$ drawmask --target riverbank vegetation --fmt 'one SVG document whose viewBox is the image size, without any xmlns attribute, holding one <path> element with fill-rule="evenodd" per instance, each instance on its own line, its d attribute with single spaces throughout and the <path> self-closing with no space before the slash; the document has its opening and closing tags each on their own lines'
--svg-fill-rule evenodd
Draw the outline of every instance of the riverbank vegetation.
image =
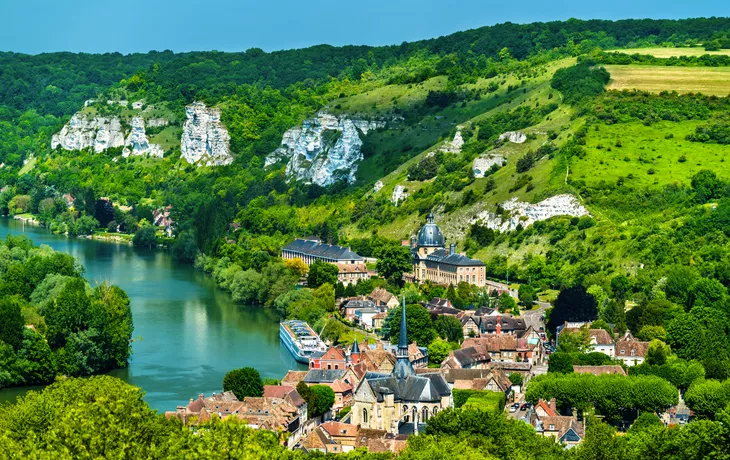
<svg viewBox="0 0 730 460">
<path fill-rule="evenodd" d="M 69 255 L 56 252 L 46 246 L 36 247 L 25 237 L 8 236 L 0 245 L 0 369 L 0 388 L 14 386 L 49 384 L 59 375 L 74 376 L 87 376 L 126 366 L 131 353 L 132 319 L 128 296 L 119 287 L 103 283 L 92 288 L 83 277 L 84 269 Z"/>
</svg>

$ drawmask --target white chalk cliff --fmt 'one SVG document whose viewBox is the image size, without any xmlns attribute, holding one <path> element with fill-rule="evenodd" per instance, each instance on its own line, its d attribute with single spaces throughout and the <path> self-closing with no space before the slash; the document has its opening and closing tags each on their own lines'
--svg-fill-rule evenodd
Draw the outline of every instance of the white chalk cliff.
<svg viewBox="0 0 730 460">
<path fill-rule="evenodd" d="M 184 124 L 181 140 L 181 155 L 188 163 L 209 166 L 226 165 L 232 163 L 233 159 L 230 150 L 230 135 L 220 120 L 220 110 L 216 108 L 209 108 L 200 102 L 196 102 L 186 107 L 187 119 Z"/>
<path fill-rule="evenodd" d="M 504 218 L 489 211 L 482 211 L 470 223 L 479 223 L 495 230 L 504 231 L 515 230 L 519 224 L 526 228 L 535 222 L 545 220 L 557 216 L 571 216 L 578 217 L 590 214 L 575 196 L 568 194 L 560 194 L 534 204 L 519 201 L 516 197 L 502 203 L 501 207 L 509 213 L 509 217 Z"/>
<path fill-rule="evenodd" d="M 341 179 L 354 182 L 358 164 L 363 158 L 361 148 L 363 144 L 360 134 L 366 135 L 368 131 L 384 127 L 386 123 L 382 120 L 376 121 L 336 116 L 322 112 L 311 118 L 304 121 L 300 127 L 291 128 L 284 133 L 280 147 L 266 157 L 265 165 L 269 166 L 281 161 L 286 161 L 286 177 L 323 186 L 331 185 Z"/>
<path fill-rule="evenodd" d="M 520 144 L 524 143 L 527 139 L 527 137 L 524 133 L 520 132 L 505 132 L 499 136 L 499 140 L 502 141 L 507 140 L 513 143 Z"/>
<path fill-rule="evenodd" d="M 66 150 L 80 150 L 88 148 L 93 148 L 95 152 L 99 153 L 109 148 L 122 147 L 124 144 L 124 133 L 121 124 L 120 119 L 116 117 L 109 118 L 101 117 L 89 117 L 78 113 L 73 115 L 69 122 L 62 128 L 60 132 L 53 135 L 51 145 L 54 149 L 59 146 Z"/>
<path fill-rule="evenodd" d="M 391 199 L 391 200 L 396 207 L 400 201 L 401 202 L 406 199 L 408 195 L 404 186 L 400 185 L 396 185 L 393 192 Z"/>
<path fill-rule="evenodd" d="M 493 165 L 495 165 L 502 167 L 506 162 L 504 155 L 494 154 L 488 154 L 474 159 L 472 167 L 473 173 L 475 178 L 483 178 Z"/>
<path fill-rule="evenodd" d="M 136 156 L 140 156 L 144 155 L 161 158 L 163 157 L 163 153 L 162 149 L 159 145 L 150 143 L 146 135 L 144 121 L 142 117 L 134 117 L 132 120 L 130 132 L 125 142 L 125 147 L 123 150 L 123 156 L 127 157 L 131 155 Z"/>
</svg>

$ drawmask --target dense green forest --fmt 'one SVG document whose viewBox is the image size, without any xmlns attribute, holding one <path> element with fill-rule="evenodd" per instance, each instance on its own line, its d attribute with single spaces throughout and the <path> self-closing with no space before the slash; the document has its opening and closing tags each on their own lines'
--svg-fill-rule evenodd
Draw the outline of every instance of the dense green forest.
<svg viewBox="0 0 730 460">
<path fill-rule="evenodd" d="M 0 245 L 0 358 L 0 388 L 21 385 L 39 385 L 53 382 L 58 375 L 75 376 L 87 376 L 126 366 L 131 353 L 132 320 L 128 296 L 118 287 L 104 283 L 92 288 L 83 277 L 84 270 L 70 255 L 56 252 L 46 246 L 36 247 L 24 236 L 9 236 Z"/>
</svg>

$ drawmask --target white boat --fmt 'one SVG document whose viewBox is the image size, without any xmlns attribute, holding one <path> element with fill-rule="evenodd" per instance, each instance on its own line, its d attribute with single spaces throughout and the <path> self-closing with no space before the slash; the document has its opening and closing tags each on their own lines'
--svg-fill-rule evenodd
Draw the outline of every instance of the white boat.
<svg viewBox="0 0 730 460">
<path fill-rule="evenodd" d="M 319 336 L 306 322 L 298 320 L 285 321 L 280 323 L 280 340 L 298 362 L 308 364 L 310 356 L 317 352 L 325 352 L 327 348 Z"/>
</svg>

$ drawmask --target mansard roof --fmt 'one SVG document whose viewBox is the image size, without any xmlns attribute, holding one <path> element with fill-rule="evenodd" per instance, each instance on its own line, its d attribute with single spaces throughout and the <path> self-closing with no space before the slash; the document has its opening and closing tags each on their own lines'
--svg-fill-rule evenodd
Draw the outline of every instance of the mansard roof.
<svg viewBox="0 0 730 460">
<path fill-rule="evenodd" d="M 420 375 L 408 375 L 405 379 L 400 379 L 393 375 L 387 375 L 371 373 L 366 373 L 365 380 L 377 397 L 378 401 L 382 401 L 385 394 L 393 394 L 395 401 L 412 402 L 439 402 L 442 396 L 447 396 L 452 394 L 448 384 L 441 374 L 436 373 Z"/>
<path fill-rule="evenodd" d="M 453 253 L 449 254 L 445 249 L 437 249 L 426 257 L 426 261 L 436 262 L 441 264 L 445 264 L 455 266 L 484 266 L 485 264 L 480 260 L 476 259 L 472 259 L 464 255 Z"/>
<path fill-rule="evenodd" d="M 299 252 L 308 255 L 320 258 L 336 260 L 349 260 L 363 261 L 364 259 L 359 255 L 347 248 L 335 245 L 329 245 L 317 241 L 296 239 L 287 245 L 282 249 L 294 252 Z"/>
</svg>

